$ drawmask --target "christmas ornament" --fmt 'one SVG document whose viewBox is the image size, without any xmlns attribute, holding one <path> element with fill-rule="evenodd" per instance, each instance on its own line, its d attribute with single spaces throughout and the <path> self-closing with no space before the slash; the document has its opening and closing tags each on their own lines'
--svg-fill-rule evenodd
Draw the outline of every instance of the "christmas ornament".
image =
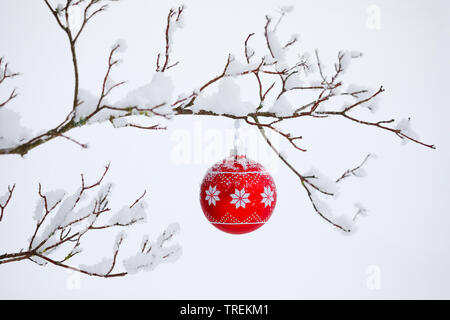
<svg viewBox="0 0 450 320">
<path fill-rule="evenodd" d="M 267 222 L 271 215 L 275 207 L 277 197 L 275 183 L 270 175 L 261 164 L 251 160 L 244 155 L 233 155 L 212 166 L 206 174 L 201 185 L 200 196 L 200 201 L 202 209 L 206 217 L 213 226 L 225 232 L 233 234 L 241 234 L 251 232 L 259 228 Z"/>
</svg>

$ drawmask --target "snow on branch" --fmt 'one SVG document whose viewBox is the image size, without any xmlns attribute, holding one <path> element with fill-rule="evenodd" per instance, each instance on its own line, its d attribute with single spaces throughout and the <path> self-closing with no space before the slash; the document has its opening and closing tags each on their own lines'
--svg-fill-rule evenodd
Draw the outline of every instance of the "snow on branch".
<svg viewBox="0 0 450 320">
<path fill-rule="evenodd" d="M 364 167 L 370 158 L 376 158 L 376 154 L 368 154 L 361 163 L 357 166 L 355 168 L 346 170 L 336 181 L 336 183 L 338 183 L 347 178 L 351 176 L 360 177 L 364 177 L 366 176 L 366 172 L 364 168 Z"/>
<path fill-rule="evenodd" d="M 29 260 L 39 265 L 51 264 L 76 271 L 87 275 L 107 278 L 123 276 L 141 270 L 153 270 L 159 263 L 175 261 L 181 253 L 181 247 L 177 245 L 166 246 L 166 244 L 179 230 L 178 224 L 173 224 L 169 226 L 151 247 L 140 253 L 140 261 L 143 261 L 142 267 L 135 268 L 133 263 L 135 256 L 123 260 L 125 271 L 116 271 L 117 264 L 120 248 L 126 236 L 123 230 L 118 233 L 114 242 L 112 255 L 104 258 L 98 263 L 92 266 L 82 265 L 78 267 L 68 263 L 74 257 L 82 252 L 82 241 L 87 234 L 107 229 L 124 228 L 146 221 L 147 211 L 147 206 L 144 200 L 145 193 L 134 201 L 130 206 L 125 206 L 113 214 L 109 205 L 113 184 L 102 183 L 109 169 L 108 164 L 99 180 L 91 184 L 87 184 L 83 175 L 81 175 L 81 187 L 74 193 L 69 195 L 63 190 L 44 192 L 43 187 L 39 184 L 38 193 L 39 197 L 33 217 L 36 225 L 30 237 L 28 247 L 12 254 L 0 254 L 0 264 L 25 260 Z M 8 193 L 0 199 L 1 215 L 11 199 L 15 186 L 8 188 Z M 97 191 L 96 195 L 88 195 Z"/>
<path fill-rule="evenodd" d="M 6 141 L 0 128 L 0 154 L 12 154 L 25 155 L 31 150 L 55 138 L 64 138 L 86 149 L 87 144 L 79 142 L 67 135 L 72 129 L 99 122 L 109 122 L 116 128 L 137 128 L 151 131 L 165 129 L 157 123 L 145 124 L 137 123 L 135 119 L 171 119 L 181 115 L 222 117 L 242 120 L 259 131 L 263 138 L 278 156 L 299 179 L 315 211 L 328 222 L 343 231 L 351 231 L 345 221 L 341 223 L 329 213 L 320 197 L 332 197 L 335 193 L 323 187 L 317 173 L 302 173 L 289 162 L 286 156 L 276 149 L 266 134 L 267 130 L 273 131 L 284 139 L 296 150 L 307 152 L 308 138 L 298 133 L 292 133 L 283 128 L 283 124 L 290 121 L 342 118 L 358 125 L 398 136 L 403 143 L 409 141 L 434 150 L 435 145 L 423 142 L 410 126 L 410 117 L 399 121 L 392 119 L 371 120 L 365 112 L 369 109 L 373 115 L 380 106 L 380 97 L 385 90 L 383 86 L 373 89 L 358 85 L 346 83 L 345 76 L 353 61 L 362 58 L 362 52 L 342 50 L 337 53 L 336 61 L 328 69 L 317 48 L 314 52 L 303 52 L 298 49 L 299 37 L 296 33 L 285 37 L 279 34 L 280 26 L 294 7 L 288 6 L 279 8 L 277 17 L 268 16 L 260 34 L 266 47 L 259 53 L 250 46 L 257 33 L 251 33 L 245 37 L 242 59 L 228 52 L 223 69 L 214 72 L 197 87 L 187 92 L 177 93 L 170 74 L 171 69 L 181 63 L 172 60 L 175 31 L 184 25 L 185 6 L 170 9 L 165 21 L 164 33 L 165 37 L 164 49 L 157 55 L 155 72 L 146 85 L 129 91 L 122 100 L 110 104 L 107 99 L 112 90 L 123 89 L 125 81 L 113 82 L 111 74 L 120 61 L 117 55 L 122 54 L 126 46 L 124 41 L 120 41 L 111 48 L 100 94 L 94 94 L 80 87 L 77 53 L 77 41 L 85 28 L 97 14 L 104 12 L 113 0 L 66 0 L 65 4 L 54 8 L 48 1 L 44 1 L 59 26 L 69 40 L 75 78 L 72 108 L 58 126 L 32 138 L 22 135 Z M 257 89 L 253 101 L 243 101 L 238 80 L 244 77 L 254 78 Z M 77 30 L 70 24 L 73 7 L 82 8 L 82 24 Z M 335 183 L 348 177 L 361 175 L 367 157 L 360 167 L 346 171 Z M 138 217 L 136 208 L 123 209 L 126 216 Z M 111 220 L 105 227 L 124 225 L 123 221 Z M 307 98 L 300 104 L 294 97 Z"/>
</svg>

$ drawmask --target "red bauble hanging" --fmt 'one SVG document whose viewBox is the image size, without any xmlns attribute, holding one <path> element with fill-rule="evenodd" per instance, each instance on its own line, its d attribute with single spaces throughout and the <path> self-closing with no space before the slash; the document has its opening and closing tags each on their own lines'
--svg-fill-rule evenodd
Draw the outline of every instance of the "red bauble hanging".
<svg viewBox="0 0 450 320">
<path fill-rule="evenodd" d="M 275 208 L 277 197 L 275 184 L 272 178 L 262 165 L 242 155 L 238 156 L 234 155 L 214 165 L 207 172 L 202 182 L 200 192 L 200 201 L 202 209 L 206 217 L 213 226 L 225 232 L 233 234 L 241 234 L 251 232 L 259 228 L 267 222 Z"/>
</svg>

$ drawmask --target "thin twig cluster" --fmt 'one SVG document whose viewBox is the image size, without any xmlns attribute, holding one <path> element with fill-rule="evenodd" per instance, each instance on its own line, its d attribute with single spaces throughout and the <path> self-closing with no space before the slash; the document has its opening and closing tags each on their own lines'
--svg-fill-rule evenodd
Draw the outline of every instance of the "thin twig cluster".
<svg viewBox="0 0 450 320">
<path fill-rule="evenodd" d="M 144 198 L 146 191 L 129 206 L 126 206 L 114 214 L 110 207 L 110 201 L 112 185 L 103 183 L 110 166 L 107 165 L 101 177 L 92 184 L 86 183 L 84 175 L 81 175 L 81 186 L 72 196 L 66 196 L 65 192 L 57 191 L 44 193 L 41 183 L 38 188 L 39 201 L 35 212 L 36 225 L 31 235 L 27 247 L 15 253 L 0 254 L 0 265 L 13 262 L 28 260 L 40 265 L 50 264 L 92 276 L 108 278 L 119 277 L 175 259 L 180 253 L 180 246 L 164 247 L 165 243 L 177 233 L 178 226 L 170 226 L 160 237 L 158 244 L 151 247 L 147 236 L 143 238 L 149 245 L 142 260 L 136 265 L 131 265 L 124 259 L 125 271 L 116 271 L 118 255 L 125 236 L 123 231 L 118 234 L 114 243 L 112 258 L 105 258 L 97 267 L 77 266 L 70 263 L 74 257 L 82 253 L 82 240 L 92 233 L 117 228 L 126 228 L 146 220 Z M 2 219 L 3 214 L 11 199 L 15 186 L 9 188 L 6 200 L 0 204 Z M 98 191 L 88 205 L 84 205 L 90 192 L 94 191 Z M 140 250 L 137 254 L 141 254 Z"/>
</svg>

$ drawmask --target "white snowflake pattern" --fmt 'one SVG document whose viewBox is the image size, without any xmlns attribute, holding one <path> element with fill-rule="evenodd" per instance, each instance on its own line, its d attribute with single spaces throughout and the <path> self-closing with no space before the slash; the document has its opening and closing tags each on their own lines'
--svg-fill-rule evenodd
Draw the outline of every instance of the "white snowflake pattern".
<svg viewBox="0 0 450 320">
<path fill-rule="evenodd" d="M 240 206 L 241 207 L 245 208 L 246 203 L 250 203 L 250 201 L 248 198 L 250 194 L 251 193 L 245 193 L 245 188 L 244 188 L 241 190 L 235 189 L 235 193 L 229 195 L 233 198 L 231 202 L 229 203 L 234 204 L 235 204 L 237 210 Z"/>
<path fill-rule="evenodd" d="M 218 201 L 220 200 L 218 196 L 220 192 L 221 191 L 216 190 L 216 186 L 212 187 L 211 185 L 208 190 L 205 191 L 206 195 L 205 200 L 207 200 L 209 205 L 213 204 L 214 206 L 216 205 L 216 201 Z"/>
<path fill-rule="evenodd" d="M 264 187 L 264 191 L 262 194 L 261 192 L 262 200 L 261 202 L 265 204 L 265 207 L 270 206 L 274 199 L 273 194 L 274 196 L 274 191 L 269 187 Z"/>
</svg>

